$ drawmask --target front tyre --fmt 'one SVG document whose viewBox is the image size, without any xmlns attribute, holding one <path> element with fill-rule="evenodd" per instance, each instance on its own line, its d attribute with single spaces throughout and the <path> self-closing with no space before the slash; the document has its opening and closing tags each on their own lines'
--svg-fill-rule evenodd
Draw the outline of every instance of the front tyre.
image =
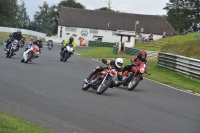
<svg viewBox="0 0 200 133">
<path fill-rule="evenodd" d="M 84 82 L 82 86 L 82 90 L 87 90 L 92 86 Z"/>
<path fill-rule="evenodd" d="M 100 95 L 106 91 L 111 84 L 112 82 L 112 77 L 108 76 L 106 80 L 105 80 L 103 84 L 101 83 L 98 88 L 96 94 Z"/>
<path fill-rule="evenodd" d="M 64 60 L 62 61 L 66 62 L 69 57 L 69 53 L 67 51 L 64 56 Z"/>
<path fill-rule="evenodd" d="M 131 90 L 135 89 L 135 87 L 139 84 L 140 80 L 140 77 L 138 76 L 134 77 L 133 77 L 131 81 L 130 81 L 128 85 L 128 89 L 126 90 L 133 91 Z"/>
<path fill-rule="evenodd" d="M 32 52 L 26 61 L 24 61 L 24 63 L 28 63 L 33 57 L 33 56 Z"/>
</svg>

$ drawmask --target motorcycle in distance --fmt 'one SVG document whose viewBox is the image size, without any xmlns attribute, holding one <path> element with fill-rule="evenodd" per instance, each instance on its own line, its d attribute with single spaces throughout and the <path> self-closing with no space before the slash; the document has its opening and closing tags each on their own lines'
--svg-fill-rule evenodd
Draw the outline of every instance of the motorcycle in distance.
<svg viewBox="0 0 200 133">
<path fill-rule="evenodd" d="M 96 73 L 92 78 L 91 77 L 90 83 L 87 83 L 85 80 L 82 86 L 82 90 L 88 90 L 91 86 L 92 88 L 92 89 L 96 90 L 96 94 L 100 95 L 105 92 L 108 88 L 109 87 L 111 86 L 112 82 L 115 82 L 112 80 L 114 79 L 112 78 L 117 76 L 117 71 L 113 68 L 110 66 L 107 67 L 101 72 Z"/>
<path fill-rule="evenodd" d="M 61 53 L 60 57 L 60 61 L 66 62 L 69 57 L 71 57 L 71 56 L 73 53 L 74 49 L 72 44 L 68 44 Z"/>
<path fill-rule="evenodd" d="M 6 55 L 7 58 L 12 58 L 10 57 L 14 56 L 14 52 L 18 51 L 19 47 L 18 44 L 19 46 L 19 42 L 16 40 L 15 40 L 10 44 L 9 49 L 4 49 L 4 51 Z M 6 43 L 7 43 L 7 42 L 6 41 Z"/>
<path fill-rule="evenodd" d="M 117 87 L 121 85 L 126 86 L 127 88 L 127 90 L 131 91 L 136 88 L 136 87 L 139 83 L 143 77 L 143 75 L 145 71 L 146 67 L 145 63 L 141 62 L 139 63 L 141 64 L 139 64 L 135 62 L 133 67 L 132 67 L 130 71 L 125 71 L 123 74 L 123 78 L 121 83 L 116 86 Z M 148 75 L 151 75 L 149 72 Z"/>
<path fill-rule="evenodd" d="M 31 46 L 30 47 L 27 51 L 26 50 L 23 54 L 23 58 L 22 56 L 21 62 L 28 63 L 30 60 L 30 62 L 36 57 L 39 55 L 39 47 L 37 45 L 33 45 Z"/>
<path fill-rule="evenodd" d="M 52 40 L 48 40 L 47 45 L 49 50 L 51 50 L 53 47 L 53 41 Z"/>
</svg>

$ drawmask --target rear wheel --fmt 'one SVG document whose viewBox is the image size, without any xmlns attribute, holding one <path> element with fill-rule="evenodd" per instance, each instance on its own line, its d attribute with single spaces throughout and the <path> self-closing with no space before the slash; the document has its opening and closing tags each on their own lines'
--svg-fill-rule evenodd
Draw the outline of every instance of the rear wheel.
<svg viewBox="0 0 200 133">
<path fill-rule="evenodd" d="M 134 88 L 135 90 L 135 88 L 138 84 L 140 81 L 140 77 L 138 75 L 137 77 L 133 77 L 131 81 L 130 81 L 128 85 L 128 89 L 126 90 L 132 91 Z"/>
</svg>

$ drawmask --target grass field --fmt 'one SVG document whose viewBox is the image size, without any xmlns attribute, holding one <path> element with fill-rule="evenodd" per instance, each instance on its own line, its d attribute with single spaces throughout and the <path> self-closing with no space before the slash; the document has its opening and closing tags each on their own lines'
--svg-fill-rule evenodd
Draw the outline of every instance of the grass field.
<svg viewBox="0 0 200 133">
<path fill-rule="evenodd" d="M 24 121 L 20 119 L 13 116 L 9 116 L 6 114 L 2 112 L 0 112 L 0 133 L 50 133 L 50 131 L 44 129 L 37 126 Z"/>
<path fill-rule="evenodd" d="M 0 40 L 7 40 L 8 39 L 10 34 L 12 33 L 9 32 L 0 32 Z M 31 38 L 29 37 L 33 37 L 35 41 L 37 38 L 38 37 L 24 34 L 22 34 L 26 39 L 27 40 Z M 44 42 L 44 39 L 43 40 Z"/>
<path fill-rule="evenodd" d="M 198 39 L 198 33 L 189 33 L 191 34 L 181 35 L 177 35 L 165 38 L 159 39 L 160 40 L 144 43 L 139 43 L 135 44 L 134 48 L 141 49 L 143 49 L 151 51 L 155 51 L 159 52 L 162 51 L 162 47 L 165 47 L 167 49 L 168 46 L 174 46 L 175 50 L 178 43 L 181 47 L 182 44 L 192 45 L 193 43 L 193 41 L 197 41 Z"/>
</svg>

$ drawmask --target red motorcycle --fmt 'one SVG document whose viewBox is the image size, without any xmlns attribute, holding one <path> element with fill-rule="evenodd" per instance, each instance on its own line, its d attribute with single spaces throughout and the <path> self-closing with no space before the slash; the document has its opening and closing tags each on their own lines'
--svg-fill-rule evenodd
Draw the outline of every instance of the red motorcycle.
<svg viewBox="0 0 200 133">
<path fill-rule="evenodd" d="M 101 94 L 105 92 L 108 88 L 109 87 L 110 87 L 113 81 L 113 79 L 112 78 L 117 76 L 117 73 L 115 69 L 110 67 L 107 68 L 106 68 L 101 72 L 99 72 L 92 77 L 91 80 L 90 84 L 88 84 L 88 83 L 84 81 L 83 86 L 82 84 L 82 89 L 84 90 L 88 90 L 91 86 L 95 91 L 96 89 L 96 94 L 100 95 Z"/>
<path fill-rule="evenodd" d="M 126 71 L 123 73 L 123 78 L 121 83 L 123 86 L 127 86 L 127 90 L 132 91 L 139 83 L 143 77 L 143 75 L 146 69 L 146 65 L 142 62 L 137 63 L 135 62 L 134 61 L 134 66 L 130 69 L 132 70 Z M 147 74 L 150 75 L 150 73 Z"/>
</svg>

